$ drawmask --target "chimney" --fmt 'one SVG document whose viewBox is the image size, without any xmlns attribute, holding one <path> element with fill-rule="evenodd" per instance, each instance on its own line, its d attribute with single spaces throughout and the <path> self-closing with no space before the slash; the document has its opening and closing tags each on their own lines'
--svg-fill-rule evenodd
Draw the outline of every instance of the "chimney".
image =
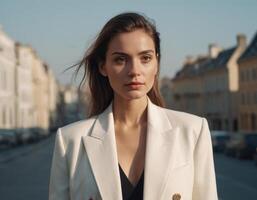
<svg viewBox="0 0 257 200">
<path fill-rule="evenodd" d="M 247 43 L 246 45 L 247 42 L 246 41 L 246 36 L 243 34 L 237 34 L 237 47 L 246 47 Z"/>
<path fill-rule="evenodd" d="M 187 57 L 186 55 L 186 58 L 184 62 L 184 66 L 187 65 L 193 64 L 194 60 L 193 56 L 188 55 Z"/>
<path fill-rule="evenodd" d="M 210 58 L 216 58 L 222 49 L 220 47 L 219 48 L 217 44 L 210 44 L 209 47 L 209 54 Z"/>
</svg>

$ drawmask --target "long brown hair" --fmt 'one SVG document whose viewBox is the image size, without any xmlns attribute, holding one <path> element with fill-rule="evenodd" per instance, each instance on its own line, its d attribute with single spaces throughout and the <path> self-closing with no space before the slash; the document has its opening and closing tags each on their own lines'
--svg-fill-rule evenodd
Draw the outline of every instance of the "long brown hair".
<svg viewBox="0 0 257 200">
<path fill-rule="evenodd" d="M 158 71 L 152 88 L 147 94 L 151 101 L 155 104 L 159 106 L 164 107 L 164 102 L 159 90 L 158 81 L 159 74 L 160 68 L 160 59 L 161 57 L 159 32 L 157 32 L 154 22 L 142 14 L 131 12 L 126 12 L 115 16 L 108 21 L 101 30 L 93 44 L 88 48 L 82 60 L 77 64 L 71 67 L 78 66 L 75 72 L 76 76 L 81 68 L 84 68 L 84 74 L 79 86 L 81 88 L 87 81 L 91 94 L 89 114 L 88 117 L 94 116 L 99 114 L 105 110 L 112 100 L 114 96 L 113 91 L 110 85 L 108 78 L 102 75 L 99 71 L 99 66 L 105 62 L 106 53 L 109 43 L 117 34 L 127 32 L 131 32 L 137 29 L 143 29 L 153 40 L 155 45 L 155 49 L 158 62 Z"/>
</svg>

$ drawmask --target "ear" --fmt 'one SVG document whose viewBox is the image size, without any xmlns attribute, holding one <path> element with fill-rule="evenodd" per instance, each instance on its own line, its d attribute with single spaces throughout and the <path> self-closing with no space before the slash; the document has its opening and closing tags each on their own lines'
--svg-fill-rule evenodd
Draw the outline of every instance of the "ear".
<svg viewBox="0 0 257 200">
<path fill-rule="evenodd" d="M 105 65 L 102 63 L 100 63 L 98 68 L 101 75 L 105 76 L 106 78 L 107 76 L 107 71 L 106 73 Z"/>
</svg>

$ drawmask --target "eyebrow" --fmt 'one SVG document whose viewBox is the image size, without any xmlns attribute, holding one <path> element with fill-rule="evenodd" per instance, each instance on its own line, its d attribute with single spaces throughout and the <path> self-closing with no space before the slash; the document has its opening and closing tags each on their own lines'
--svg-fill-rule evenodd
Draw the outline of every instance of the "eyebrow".
<svg viewBox="0 0 257 200">
<path fill-rule="evenodd" d="M 152 50 L 144 50 L 146 51 L 139 52 L 138 55 L 146 54 L 147 53 L 152 53 L 150 52 L 154 53 L 154 51 Z M 129 55 L 123 52 L 114 52 L 110 55 L 115 55 L 115 54 L 127 56 Z"/>
</svg>

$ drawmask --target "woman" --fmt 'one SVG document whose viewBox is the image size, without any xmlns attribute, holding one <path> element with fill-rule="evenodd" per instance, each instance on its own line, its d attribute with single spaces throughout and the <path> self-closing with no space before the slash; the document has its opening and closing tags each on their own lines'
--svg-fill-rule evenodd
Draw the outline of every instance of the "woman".
<svg viewBox="0 0 257 200">
<path fill-rule="evenodd" d="M 100 33 L 91 48 L 87 51 L 78 68 L 84 67 L 85 71 L 84 78 L 87 77 L 92 97 L 92 104 L 89 118 L 58 129 L 52 163 L 49 191 L 49 200 L 84 200 L 93 199 L 116 200 L 129 199 L 162 200 L 170 199 L 177 200 L 217 200 L 216 182 L 210 133 L 206 119 L 191 114 L 165 109 L 158 88 L 158 76 L 160 69 L 160 43 L 159 34 L 151 21 L 139 13 L 122 13 L 109 20 Z"/>
</svg>

